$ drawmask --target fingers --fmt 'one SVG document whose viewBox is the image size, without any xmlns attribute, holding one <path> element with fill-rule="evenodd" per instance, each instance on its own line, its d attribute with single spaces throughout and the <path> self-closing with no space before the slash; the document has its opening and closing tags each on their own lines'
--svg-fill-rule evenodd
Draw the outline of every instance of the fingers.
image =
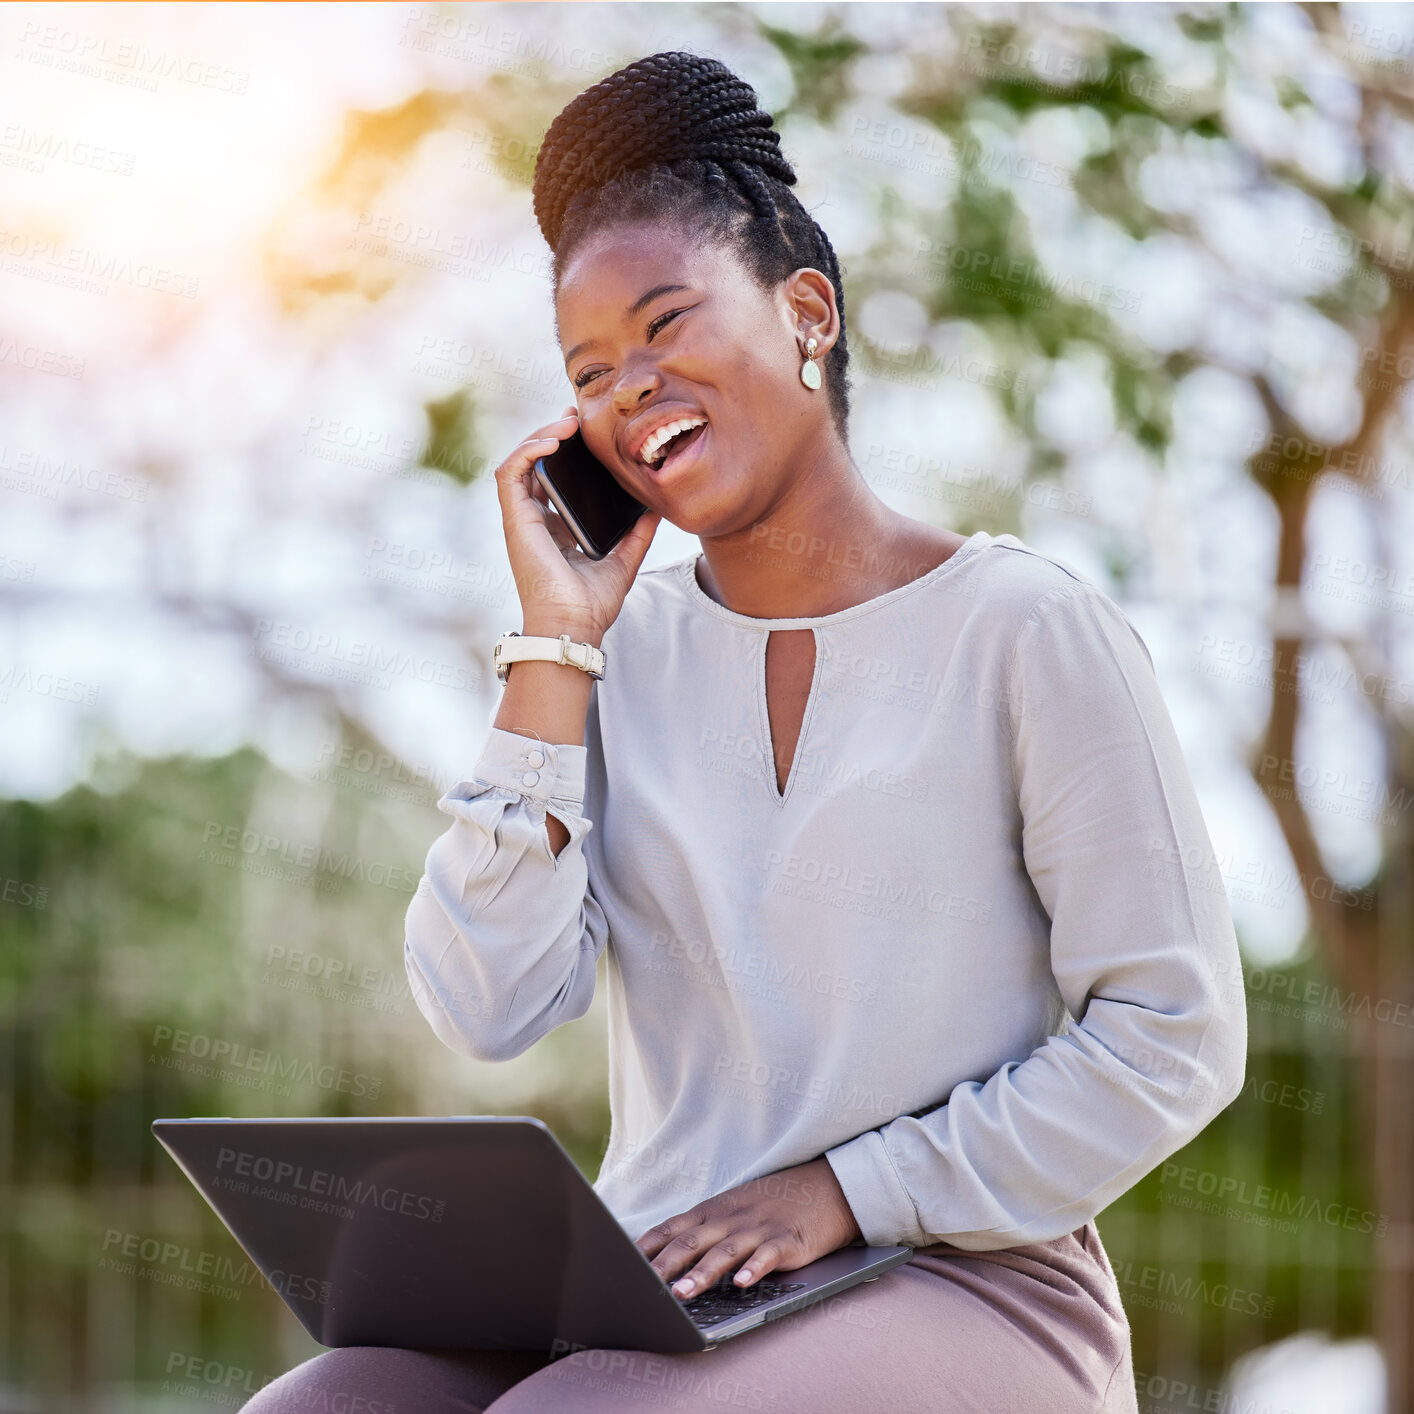
<svg viewBox="0 0 1414 1414">
<path fill-rule="evenodd" d="M 573 435 L 578 427 L 578 418 L 572 414 L 561 417 L 539 429 L 516 450 L 522 454 L 527 466 L 532 464 L 536 458 L 547 455 L 544 447 L 548 444 L 552 450 Z"/>
<path fill-rule="evenodd" d="M 537 458 L 548 455 L 563 441 L 572 436 L 578 427 L 577 413 L 571 408 L 562 417 L 544 425 L 517 446 L 496 471 L 496 479 L 504 484 L 523 481 Z"/>
<path fill-rule="evenodd" d="M 560 552 L 569 552 L 578 548 L 578 542 L 566 523 L 547 498 L 544 504 L 544 516 L 546 527 Z"/>
<path fill-rule="evenodd" d="M 772 1225 L 748 1221 L 744 1215 L 736 1218 L 714 1218 L 699 1212 L 671 1218 L 641 1236 L 636 1243 L 652 1260 L 651 1264 L 679 1297 L 691 1297 L 707 1289 L 729 1273 L 738 1273 L 737 1287 L 749 1286 L 788 1257 L 788 1246 Z"/>
<path fill-rule="evenodd" d="M 577 416 L 567 412 L 563 417 L 545 425 L 516 447 L 495 470 L 496 494 L 507 527 L 523 526 L 528 523 L 525 518 L 532 504 L 537 507 L 542 520 L 548 503 L 534 471 L 535 460 L 551 455 L 565 439 L 573 435 L 579 426 Z"/>
<path fill-rule="evenodd" d="M 538 430 L 535 435 L 538 440 L 554 441 L 557 445 L 572 436 L 578 429 L 577 409 L 571 405 L 560 418 Z M 530 483 L 532 494 L 548 508 L 552 504 L 547 493 L 537 477 L 532 477 Z M 531 463 L 540 456 L 545 454 L 537 452 Z"/>
<path fill-rule="evenodd" d="M 690 1298 L 730 1275 L 738 1288 L 748 1287 L 774 1269 L 795 1270 L 853 1240 L 860 1233 L 835 1178 L 827 1185 L 817 1180 L 830 1171 L 828 1159 L 822 1158 L 753 1180 L 659 1223 L 635 1240 L 656 1271 L 680 1298 Z"/>
<path fill-rule="evenodd" d="M 735 1281 L 738 1286 L 749 1286 L 777 1268 L 787 1255 L 786 1245 L 777 1238 L 768 1237 L 756 1246 L 755 1250 L 736 1273 Z"/>
<path fill-rule="evenodd" d="M 536 429 L 518 446 L 517 451 L 544 441 L 552 441 L 563 440 L 574 432 L 578 424 L 578 413 L 575 407 L 571 404 L 560 416 Z"/>
<path fill-rule="evenodd" d="M 623 566 L 631 580 L 635 577 L 651 545 L 662 518 L 661 513 L 645 510 L 639 517 L 633 526 L 610 551 L 609 556 Z"/>
<path fill-rule="evenodd" d="M 734 1274 L 734 1285 L 741 1287 L 749 1286 L 777 1264 L 783 1254 L 780 1242 L 770 1237 L 764 1229 L 749 1230 L 743 1229 L 729 1233 L 714 1244 L 672 1284 L 673 1293 L 686 1299 L 699 1294 L 729 1274 Z"/>
<path fill-rule="evenodd" d="M 698 1212 L 687 1214 L 681 1214 L 665 1220 L 640 1236 L 635 1242 L 648 1258 L 654 1258 L 678 1233 L 706 1223 L 706 1214 Z"/>
</svg>

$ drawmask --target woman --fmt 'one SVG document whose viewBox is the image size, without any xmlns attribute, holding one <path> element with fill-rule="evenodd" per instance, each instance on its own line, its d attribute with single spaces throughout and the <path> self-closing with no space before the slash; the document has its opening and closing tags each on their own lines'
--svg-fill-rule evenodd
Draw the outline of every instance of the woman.
<svg viewBox="0 0 1414 1414">
<path fill-rule="evenodd" d="M 1013 536 L 940 532 L 886 508 L 849 458 L 843 287 L 831 244 L 789 190 L 795 179 L 752 89 L 716 61 L 674 51 L 643 58 L 578 96 L 551 125 L 535 170 L 534 210 L 553 252 L 558 334 L 579 405 L 520 445 L 495 473 L 525 632 L 604 648 L 603 680 L 567 663 L 517 662 L 475 770 L 438 803 L 455 822 L 434 844 L 407 919 L 406 962 L 420 1008 L 445 1044 L 480 1060 L 508 1060 L 590 1007 L 598 957 L 608 948 L 612 1134 L 595 1188 L 653 1264 L 683 1297 L 724 1277 L 746 1286 L 857 1241 L 915 1246 L 913 1258 L 878 1281 L 700 1354 L 623 1356 L 349 1349 L 326 1352 L 272 1383 L 245 1407 L 259 1413 L 332 1407 L 357 1394 L 373 1409 L 530 1411 L 739 1406 L 777 1411 L 1135 1411 L 1129 1328 L 1094 1216 L 1194 1135 L 1241 1090 L 1246 1036 L 1242 1003 L 1218 984 L 1237 969 L 1236 943 L 1209 837 L 1142 639 L 1100 590 Z M 649 509 L 607 558 L 589 562 L 542 497 L 530 468 L 574 428 Z M 661 517 L 700 537 L 704 554 L 638 573 Z"/>
</svg>

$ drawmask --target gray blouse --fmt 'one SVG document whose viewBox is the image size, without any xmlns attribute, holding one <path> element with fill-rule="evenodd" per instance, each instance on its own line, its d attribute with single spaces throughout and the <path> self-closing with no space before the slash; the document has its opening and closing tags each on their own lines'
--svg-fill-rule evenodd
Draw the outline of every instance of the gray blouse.
<svg viewBox="0 0 1414 1414">
<path fill-rule="evenodd" d="M 1051 1240 L 1084 1224 L 1197 1133 L 1242 1089 L 1247 1032 L 1237 946 L 1220 869 L 1146 645 L 1122 611 L 1096 586 L 1013 536 L 977 532 L 931 573 L 863 604 L 816 618 L 756 619 L 717 605 L 696 582 L 696 555 L 639 574 L 605 640 L 607 676 L 592 687 L 584 745 L 555 744 L 492 727 L 472 772 L 437 803 L 453 824 L 433 842 L 406 920 L 405 958 L 415 1000 L 437 1036 L 454 1050 L 487 1061 L 510 1059 L 588 1009 L 606 948 L 611 1136 L 594 1187 L 632 1238 L 712 1194 L 825 1155 L 868 1243 L 993 1249 Z M 807 628 L 816 638 L 814 678 L 785 792 L 777 787 L 764 687 L 769 631 Z M 571 836 L 558 858 L 549 845 L 547 810 Z"/>
</svg>

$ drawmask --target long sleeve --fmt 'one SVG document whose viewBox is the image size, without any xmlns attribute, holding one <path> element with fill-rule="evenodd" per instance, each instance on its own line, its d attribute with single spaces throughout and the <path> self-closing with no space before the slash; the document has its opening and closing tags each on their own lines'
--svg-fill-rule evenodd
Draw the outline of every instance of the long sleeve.
<svg viewBox="0 0 1414 1414">
<path fill-rule="evenodd" d="M 454 822 L 429 848 L 424 874 L 406 914 L 405 961 L 414 999 L 439 1039 L 459 1053 L 490 1061 L 513 1059 L 559 1025 L 584 1015 L 593 999 L 596 962 L 610 935 L 605 915 L 590 891 L 583 841 L 593 824 L 583 814 L 587 747 L 548 742 L 492 727 L 470 779 L 453 786 L 437 804 Z M 552 850 L 546 823 L 547 810 L 561 820 L 571 836 L 557 857 Z"/>
<path fill-rule="evenodd" d="M 960 1082 L 936 1108 L 901 1116 L 825 1152 L 867 1242 L 920 1246 L 942 1241 L 967 1250 L 988 1250 L 1051 1240 L 1083 1225 L 1189 1140 L 1240 1093 L 1244 1075 L 1247 1027 L 1235 932 L 1209 834 L 1146 646 L 1120 609 L 1097 589 L 1078 580 L 1045 593 L 1018 628 L 1008 674 L 1011 754 L 1025 868 L 1050 921 L 1050 967 L 1070 1017 L 1023 1060 L 1006 1062 L 986 1080 Z"/>
</svg>

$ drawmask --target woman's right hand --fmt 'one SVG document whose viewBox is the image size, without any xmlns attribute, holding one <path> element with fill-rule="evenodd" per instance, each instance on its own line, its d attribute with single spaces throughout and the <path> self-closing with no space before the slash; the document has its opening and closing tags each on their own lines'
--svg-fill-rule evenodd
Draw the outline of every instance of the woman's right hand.
<svg viewBox="0 0 1414 1414">
<path fill-rule="evenodd" d="M 551 453 L 578 428 L 577 412 L 572 405 L 564 416 L 536 430 L 504 460 L 495 473 L 509 560 L 522 607 L 524 634 L 555 637 L 567 632 L 573 637 L 601 636 L 617 617 L 662 517 L 647 510 L 604 558 L 595 562 L 582 551 L 565 521 L 554 508 L 534 472 L 534 461 Z"/>
</svg>

